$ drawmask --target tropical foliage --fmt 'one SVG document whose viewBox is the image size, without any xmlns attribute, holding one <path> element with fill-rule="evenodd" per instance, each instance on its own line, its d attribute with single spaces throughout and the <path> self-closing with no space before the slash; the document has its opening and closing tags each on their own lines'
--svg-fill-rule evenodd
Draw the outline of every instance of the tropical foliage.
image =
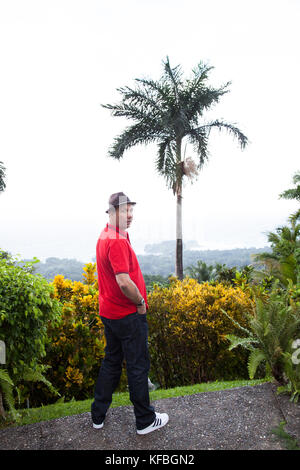
<svg viewBox="0 0 300 470">
<path fill-rule="evenodd" d="M 62 312 L 59 324 L 49 325 L 48 332 L 50 340 L 47 349 L 46 363 L 49 367 L 48 378 L 59 391 L 64 399 L 69 400 L 73 398 L 82 399 L 92 396 L 95 382 L 104 352 L 105 343 L 103 325 L 99 316 L 98 299 L 98 286 L 95 273 L 96 269 L 95 263 L 89 263 L 84 267 L 83 282 L 69 280 L 58 274 L 53 281 L 55 299 L 59 301 L 62 306 Z M 44 400 L 48 402 L 52 399 L 45 388 L 41 386 L 36 396 L 36 400 L 40 402 Z"/>
<path fill-rule="evenodd" d="M 241 350 L 231 353 L 228 349 L 228 345 L 225 335 L 229 332 L 233 334 L 237 329 L 222 313 L 222 309 L 226 309 L 231 317 L 246 327 L 247 323 L 246 313 L 252 308 L 252 302 L 247 293 L 242 291 L 239 287 L 227 286 L 220 284 L 212 285 L 207 282 L 200 284 L 194 279 L 186 278 L 182 281 L 171 277 L 169 287 L 155 286 L 149 298 L 149 343 L 151 358 L 153 379 L 166 388 L 179 385 L 190 384 L 219 379 L 230 379 L 237 376 L 242 377 L 247 375 L 246 359 L 247 355 Z"/>
<path fill-rule="evenodd" d="M 30 383 L 40 381 L 47 385 L 53 395 L 57 393 L 45 376 L 46 369 L 41 360 L 46 356 L 47 330 L 49 322 L 55 324 L 59 317 L 60 311 L 60 303 L 54 299 L 53 287 L 41 276 L 32 274 L 33 263 L 22 263 L 6 255 L 0 257 L 0 340 L 5 343 L 6 355 L 6 364 L 1 368 L 0 383 L 1 391 L 4 395 L 4 399 L 12 412 L 14 413 L 16 397 L 20 403 L 29 398 L 31 391 Z"/>
<path fill-rule="evenodd" d="M 274 287 L 268 298 L 264 300 L 257 298 L 255 303 L 255 307 L 252 313 L 247 315 L 249 322 L 249 329 L 240 326 L 240 329 L 248 336 L 240 340 L 233 335 L 227 335 L 231 342 L 231 349 L 241 344 L 245 347 L 250 347 L 251 353 L 248 365 L 250 378 L 254 377 L 257 367 L 262 360 L 266 361 L 274 378 L 281 384 L 285 383 L 283 353 L 288 350 L 290 344 L 300 332 L 300 307 L 296 304 L 290 305 L 289 294 L 281 292 Z M 253 348 L 254 345 L 258 346 Z"/>
<path fill-rule="evenodd" d="M 284 191 L 284 192 L 279 195 L 280 198 L 287 199 L 294 199 L 300 202 L 300 172 L 296 172 L 293 177 L 293 183 L 295 186 L 295 187 Z"/>
<path fill-rule="evenodd" d="M 294 345 L 299 345 L 300 339 L 300 210 L 288 217 L 289 225 L 277 228 L 275 232 L 269 232 L 268 237 L 272 249 L 271 253 L 262 253 L 254 256 L 255 263 L 265 268 L 259 271 L 255 271 L 254 284 L 250 287 L 253 293 L 256 284 L 255 301 L 255 307 L 252 314 L 249 318 L 249 329 L 241 328 L 243 337 L 227 336 L 231 343 L 230 350 L 240 345 L 250 350 L 248 365 L 250 377 L 254 377 L 257 367 L 261 362 L 265 362 L 271 373 L 279 385 L 278 391 L 286 391 L 290 393 L 292 400 L 298 400 L 300 393 L 300 364 L 295 359 Z M 295 199 L 299 200 L 299 184 L 296 188 L 283 192 L 280 197 Z M 263 295 L 258 296 L 257 291 L 263 284 L 269 287 L 263 290 Z M 294 184 L 299 183 L 300 177 L 299 173 L 294 176 Z"/>
<path fill-rule="evenodd" d="M 260 269 L 254 264 L 239 269 L 221 264 L 210 266 L 201 260 L 189 269 L 189 276 L 182 281 L 175 277 L 146 276 L 148 296 L 149 345 L 151 356 L 150 378 L 164 388 L 215 380 L 235 379 L 269 372 L 279 384 L 278 392 L 288 392 L 295 401 L 300 397 L 300 285 L 299 281 L 300 251 L 299 211 L 289 217 L 289 226 L 281 227 L 269 235 L 271 251 L 255 257 Z M 94 385 L 104 353 L 105 341 L 103 326 L 98 313 L 98 288 L 95 262 L 84 266 L 81 281 L 72 281 L 58 274 L 51 283 L 35 272 L 36 258 L 31 262 L 20 261 L 0 249 L 0 345 L 5 344 L 5 362 L 0 349 L 0 414 L 4 417 L 6 408 L 11 411 L 13 419 L 18 419 L 17 408 L 25 404 L 38 405 L 52 401 L 88 398 L 92 396 Z M 119 390 L 125 389 L 127 381 L 124 369 Z"/>
<path fill-rule="evenodd" d="M 289 283 L 289 279 L 294 284 L 300 284 L 300 213 L 298 212 L 289 216 L 289 226 L 278 227 L 275 232 L 270 232 L 268 235 L 268 240 L 271 245 L 272 251 L 271 253 L 261 253 L 254 256 L 256 263 L 264 266 L 267 273 L 280 280 L 280 282 L 283 286 L 287 287 Z"/>
</svg>

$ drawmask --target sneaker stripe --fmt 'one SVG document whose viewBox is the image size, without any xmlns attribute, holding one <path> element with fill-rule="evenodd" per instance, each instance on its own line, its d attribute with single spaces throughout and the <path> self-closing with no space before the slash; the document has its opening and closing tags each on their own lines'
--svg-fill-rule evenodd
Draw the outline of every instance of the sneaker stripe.
<svg viewBox="0 0 300 470">
<path fill-rule="evenodd" d="M 160 418 L 156 418 L 152 426 L 153 427 L 160 426 L 162 422 Z"/>
<path fill-rule="evenodd" d="M 167 423 L 169 419 L 168 415 L 166 414 L 161 418 L 159 413 L 157 413 L 153 423 L 151 424 L 147 427 L 145 429 L 137 430 L 137 434 L 146 434 L 160 428 L 166 424 L 168 424 Z"/>
</svg>

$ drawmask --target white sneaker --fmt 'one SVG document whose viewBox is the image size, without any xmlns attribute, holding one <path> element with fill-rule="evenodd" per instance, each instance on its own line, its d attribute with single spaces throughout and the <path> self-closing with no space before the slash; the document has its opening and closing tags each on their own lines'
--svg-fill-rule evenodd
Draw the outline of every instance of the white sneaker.
<svg viewBox="0 0 300 470">
<path fill-rule="evenodd" d="M 166 425 L 169 420 L 169 418 L 168 414 L 164 413 L 155 413 L 156 415 L 156 417 L 153 423 L 147 427 L 141 430 L 137 430 L 137 434 L 144 435 L 142 434 L 146 434 L 156 430 Z"/>
<path fill-rule="evenodd" d="M 93 423 L 93 428 L 97 429 L 101 429 L 103 427 L 104 423 L 103 421 L 101 424 L 97 424 Z"/>
</svg>

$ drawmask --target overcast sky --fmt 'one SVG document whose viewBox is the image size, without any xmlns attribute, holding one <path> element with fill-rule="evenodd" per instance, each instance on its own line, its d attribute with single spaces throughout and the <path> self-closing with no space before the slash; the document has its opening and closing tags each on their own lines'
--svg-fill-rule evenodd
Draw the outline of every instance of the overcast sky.
<svg viewBox="0 0 300 470">
<path fill-rule="evenodd" d="M 106 156 L 113 138 L 123 130 L 126 122 L 113 117 L 100 104 L 119 102 L 120 96 L 116 90 L 120 86 L 133 85 L 135 78 L 150 77 L 157 80 L 162 72 L 162 62 L 168 54 L 172 67 L 180 63 L 187 77 L 201 59 L 213 66 L 210 83 L 219 86 L 231 80 L 230 92 L 210 111 L 210 116 L 234 123 L 246 134 L 250 142 L 243 152 L 235 141 L 227 134 L 211 133 L 209 146 L 210 158 L 193 185 L 185 184 L 183 196 L 183 241 L 196 240 L 201 249 L 248 247 L 261 247 L 267 245 L 266 233 L 287 222 L 289 215 L 298 208 L 296 202 L 280 200 L 278 194 L 292 186 L 292 177 L 300 168 L 298 141 L 299 137 L 300 79 L 299 48 L 300 0 L 294 0 L 125 0 L 0 0 L 0 158 L 7 170 L 7 188 L 0 196 L 0 247 L 24 258 L 37 257 L 42 260 L 51 256 L 73 258 L 88 262 L 95 256 L 96 241 L 107 220 L 106 210 L 109 194 L 122 190 L 136 202 L 135 219 L 129 233 L 136 252 L 141 254 L 145 244 L 175 239 L 176 200 L 162 178 L 155 173 L 154 166 L 157 151 L 155 145 L 129 150 L 120 163 Z"/>
</svg>

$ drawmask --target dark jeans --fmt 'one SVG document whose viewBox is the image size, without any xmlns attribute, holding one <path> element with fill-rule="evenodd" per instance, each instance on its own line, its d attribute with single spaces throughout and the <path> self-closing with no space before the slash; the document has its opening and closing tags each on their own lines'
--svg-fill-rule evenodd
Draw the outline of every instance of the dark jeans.
<svg viewBox="0 0 300 470">
<path fill-rule="evenodd" d="M 137 429 L 143 429 L 152 423 L 155 418 L 154 408 L 150 404 L 148 384 L 148 375 L 150 366 L 150 362 L 148 350 L 148 328 L 146 315 L 134 313 L 121 319 L 113 320 L 103 317 L 101 319 L 104 325 L 104 330 L 106 341 L 105 356 L 102 362 L 95 388 L 94 402 L 92 404 L 91 409 L 92 419 L 95 424 L 100 424 L 104 421 L 106 413 L 112 401 L 112 395 L 119 383 L 122 370 L 122 363 L 125 358 L 130 398 L 134 408 Z"/>
</svg>

